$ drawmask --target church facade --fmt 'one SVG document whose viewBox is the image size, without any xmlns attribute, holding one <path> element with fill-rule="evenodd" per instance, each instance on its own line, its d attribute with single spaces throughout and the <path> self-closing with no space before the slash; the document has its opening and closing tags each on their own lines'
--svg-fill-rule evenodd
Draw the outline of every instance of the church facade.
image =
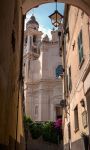
<svg viewBox="0 0 90 150">
<path fill-rule="evenodd" d="M 33 121 L 49 121 L 47 120 L 55 121 L 57 116 L 62 114 L 62 110 L 60 107 L 60 100 L 62 100 L 63 90 L 62 77 L 59 76 L 60 68 L 61 65 L 62 67 L 62 58 L 60 54 L 60 45 L 58 35 L 58 31 L 51 31 L 52 36 L 52 40 L 50 41 L 47 35 L 41 40 L 42 32 L 37 29 L 39 29 L 39 25 L 34 16 L 31 16 L 30 20 L 27 22 L 26 26 L 26 30 L 24 36 L 24 56 L 23 60 L 24 88 L 25 105 L 25 109 L 26 115 L 31 117 Z"/>
</svg>

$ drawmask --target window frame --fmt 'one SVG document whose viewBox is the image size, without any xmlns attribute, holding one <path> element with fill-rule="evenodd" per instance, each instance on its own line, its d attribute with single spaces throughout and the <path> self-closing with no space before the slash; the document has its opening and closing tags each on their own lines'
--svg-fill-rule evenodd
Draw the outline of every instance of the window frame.
<svg viewBox="0 0 90 150">
<path fill-rule="evenodd" d="M 74 122 L 75 134 L 79 129 L 79 122 L 78 109 L 78 105 L 76 105 L 76 107 L 74 109 Z"/>
<path fill-rule="evenodd" d="M 36 117 L 37 115 L 38 117 L 39 110 L 39 106 L 37 105 L 35 105 L 35 113 L 34 111 Z"/>
<path fill-rule="evenodd" d="M 68 139 L 71 140 L 71 126 L 69 121 L 68 126 Z"/>
<path fill-rule="evenodd" d="M 68 88 L 71 93 L 72 90 L 72 83 L 71 70 L 71 65 L 68 70 L 69 73 L 68 78 Z"/>
<path fill-rule="evenodd" d="M 33 35 L 33 43 L 35 44 L 37 40 L 37 36 L 35 35 Z"/>
<path fill-rule="evenodd" d="M 79 63 L 79 67 L 80 69 L 84 61 L 84 57 L 83 46 L 83 42 L 82 29 L 81 29 L 79 33 L 77 42 L 78 44 L 78 51 Z"/>
</svg>

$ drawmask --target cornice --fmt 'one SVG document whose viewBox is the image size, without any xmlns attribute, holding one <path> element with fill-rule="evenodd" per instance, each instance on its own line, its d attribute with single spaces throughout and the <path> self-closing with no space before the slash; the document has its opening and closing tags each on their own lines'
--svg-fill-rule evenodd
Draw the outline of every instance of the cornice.
<svg viewBox="0 0 90 150">
<path fill-rule="evenodd" d="M 61 82 L 62 84 L 62 79 L 42 79 L 44 80 L 40 80 L 31 82 L 31 80 L 29 83 L 29 81 L 24 84 L 30 85 L 34 85 L 42 83 L 48 84 L 57 82 L 56 83 L 58 82 L 59 84 Z"/>
</svg>

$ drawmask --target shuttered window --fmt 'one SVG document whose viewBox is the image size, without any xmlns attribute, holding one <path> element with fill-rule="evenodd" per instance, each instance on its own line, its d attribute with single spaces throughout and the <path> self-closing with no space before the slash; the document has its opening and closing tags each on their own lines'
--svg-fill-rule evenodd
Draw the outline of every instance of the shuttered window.
<svg viewBox="0 0 90 150">
<path fill-rule="evenodd" d="M 72 89 L 72 85 L 71 72 L 71 65 L 69 68 L 69 89 L 70 93 Z"/>
<path fill-rule="evenodd" d="M 68 74 L 66 74 L 66 93 L 68 97 L 69 88 L 67 87 L 69 87 L 68 84 Z"/>
<path fill-rule="evenodd" d="M 70 141 L 71 137 L 71 127 L 69 122 L 68 127 L 68 138 Z"/>
<path fill-rule="evenodd" d="M 74 110 L 74 120 L 75 126 L 75 130 L 76 132 L 79 128 L 78 115 L 78 106 L 76 106 Z"/>
<path fill-rule="evenodd" d="M 81 30 L 78 37 L 78 47 L 79 59 L 79 64 L 81 64 L 83 60 L 83 47 L 82 34 L 82 30 Z"/>
</svg>

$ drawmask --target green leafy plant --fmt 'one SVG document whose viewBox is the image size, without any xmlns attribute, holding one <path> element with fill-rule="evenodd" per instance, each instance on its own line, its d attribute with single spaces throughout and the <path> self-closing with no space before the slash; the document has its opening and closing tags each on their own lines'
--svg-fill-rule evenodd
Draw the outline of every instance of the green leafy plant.
<svg viewBox="0 0 90 150">
<path fill-rule="evenodd" d="M 43 140 L 48 142 L 58 144 L 58 137 L 54 124 L 54 122 L 49 121 L 45 122 L 41 123 L 43 122 L 33 122 L 29 117 L 25 116 L 24 119 L 24 123 L 25 131 L 27 131 L 27 129 L 30 133 L 33 139 L 38 139 L 41 135 L 43 139 Z M 59 136 L 59 140 L 63 139 L 62 138 L 62 133 L 60 133 Z"/>
<path fill-rule="evenodd" d="M 44 123 L 43 126 L 42 136 L 44 140 L 52 143 L 56 143 L 56 145 L 58 141 L 57 140 L 57 135 L 54 127 L 54 123 L 52 122 L 46 122 L 48 123 Z"/>
<path fill-rule="evenodd" d="M 33 122 L 30 117 L 24 116 L 23 122 L 24 120 L 24 125 L 25 129 L 29 129 L 29 127 Z"/>
<path fill-rule="evenodd" d="M 39 138 L 42 134 L 42 125 L 37 123 L 33 122 L 34 123 L 29 126 L 31 127 L 29 127 L 32 138 L 35 139 Z"/>
</svg>

